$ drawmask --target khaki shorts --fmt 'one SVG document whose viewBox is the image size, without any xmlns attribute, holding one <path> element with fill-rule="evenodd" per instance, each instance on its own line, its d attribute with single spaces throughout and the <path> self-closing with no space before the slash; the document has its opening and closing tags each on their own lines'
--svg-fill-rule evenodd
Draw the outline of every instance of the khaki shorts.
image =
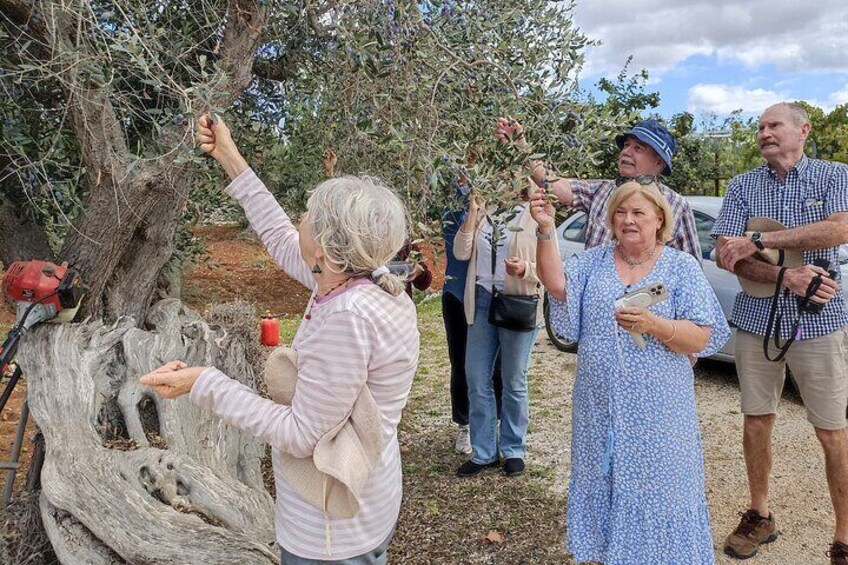
<svg viewBox="0 0 848 565">
<path fill-rule="evenodd" d="M 848 401 L 848 326 L 834 332 L 814 339 L 798 341 L 792 344 L 784 358 L 777 363 L 766 360 L 763 351 L 763 336 L 737 330 L 735 345 L 735 360 L 740 384 L 742 413 L 749 415 L 775 414 L 784 383 L 785 368 L 787 364 L 798 387 L 807 412 L 807 420 L 818 428 L 830 430 L 846 428 L 846 405 Z M 769 355 L 776 358 L 777 352 L 771 343 Z"/>
</svg>

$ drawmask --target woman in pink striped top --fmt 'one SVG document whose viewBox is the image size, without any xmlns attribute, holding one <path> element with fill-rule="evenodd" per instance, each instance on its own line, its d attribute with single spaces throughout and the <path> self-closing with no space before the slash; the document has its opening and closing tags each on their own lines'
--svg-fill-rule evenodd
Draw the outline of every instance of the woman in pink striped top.
<svg viewBox="0 0 848 565">
<path fill-rule="evenodd" d="M 272 402 L 213 367 L 189 367 L 177 360 L 141 378 L 141 382 L 169 399 L 188 393 L 192 402 L 215 413 L 220 418 L 259 437 L 273 447 L 276 490 L 276 529 L 284 564 L 326 563 L 357 564 L 383 564 L 399 513 L 402 483 L 397 427 L 410 390 L 420 351 L 415 306 L 403 291 L 404 283 L 382 267 L 398 252 L 406 238 L 406 215 L 399 198 L 390 190 L 369 178 L 345 177 L 327 180 L 318 186 L 308 200 L 306 215 L 297 228 L 240 155 L 224 122 L 204 116 L 199 121 L 198 137 L 202 150 L 217 159 L 232 180 L 227 190 L 243 207 L 250 224 L 278 264 L 291 276 L 314 291 L 293 343 L 298 363 L 297 388 L 290 406 Z M 280 473 L 278 451 L 300 458 L 310 457 L 319 439 L 347 418 L 363 387 L 368 387 L 380 412 L 384 447 L 359 498 L 359 512 L 351 518 L 333 517 L 302 499 L 286 482 Z"/>
</svg>

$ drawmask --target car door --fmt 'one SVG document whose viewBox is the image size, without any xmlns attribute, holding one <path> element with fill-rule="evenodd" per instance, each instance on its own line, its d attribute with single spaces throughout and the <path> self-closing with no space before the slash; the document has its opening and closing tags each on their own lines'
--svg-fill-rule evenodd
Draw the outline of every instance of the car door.
<svg viewBox="0 0 848 565">
<path fill-rule="evenodd" d="M 735 275 L 718 267 L 715 258 L 715 241 L 710 235 L 715 219 L 710 213 L 694 208 L 693 212 L 695 219 L 696 228 L 702 252 L 702 267 L 709 283 L 716 295 L 726 319 L 730 321 L 734 302 L 737 294 L 741 288 Z M 733 330 L 731 337 L 722 349 L 712 357 L 719 360 L 732 362 L 735 339 L 735 330 Z"/>
</svg>

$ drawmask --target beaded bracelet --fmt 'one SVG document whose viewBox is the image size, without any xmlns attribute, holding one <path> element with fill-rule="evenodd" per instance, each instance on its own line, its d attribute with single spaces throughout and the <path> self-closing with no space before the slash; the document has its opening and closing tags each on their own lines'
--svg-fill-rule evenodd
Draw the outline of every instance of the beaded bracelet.
<svg viewBox="0 0 848 565">
<path fill-rule="evenodd" d="M 677 332 L 677 327 L 676 320 L 672 320 L 671 323 L 673 328 L 673 332 L 671 336 L 667 339 L 660 340 L 664 343 L 668 343 L 675 339 Z"/>
</svg>

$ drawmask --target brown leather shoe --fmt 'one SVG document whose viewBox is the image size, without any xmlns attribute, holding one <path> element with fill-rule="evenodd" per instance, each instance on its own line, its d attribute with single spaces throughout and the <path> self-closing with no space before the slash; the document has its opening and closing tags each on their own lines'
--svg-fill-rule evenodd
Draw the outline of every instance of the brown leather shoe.
<svg viewBox="0 0 848 565">
<path fill-rule="evenodd" d="M 827 552 L 827 556 L 830 557 L 830 561 L 831 565 L 848 565 L 848 545 L 837 541 L 836 541 L 831 544 L 830 548 Z"/>
<path fill-rule="evenodd" d="M 768 518 L 764 518 L 755 510 L 751 509 L 741 514 L 741 521 L 735 530 L 727 537 L 724 547 L 724 552 L 728 555 L 740 559 L 747 559 L 758 553 L 759 545 L 775 541 L 778 536 L 773 514 L 771 512 Z"/>
</svg>

